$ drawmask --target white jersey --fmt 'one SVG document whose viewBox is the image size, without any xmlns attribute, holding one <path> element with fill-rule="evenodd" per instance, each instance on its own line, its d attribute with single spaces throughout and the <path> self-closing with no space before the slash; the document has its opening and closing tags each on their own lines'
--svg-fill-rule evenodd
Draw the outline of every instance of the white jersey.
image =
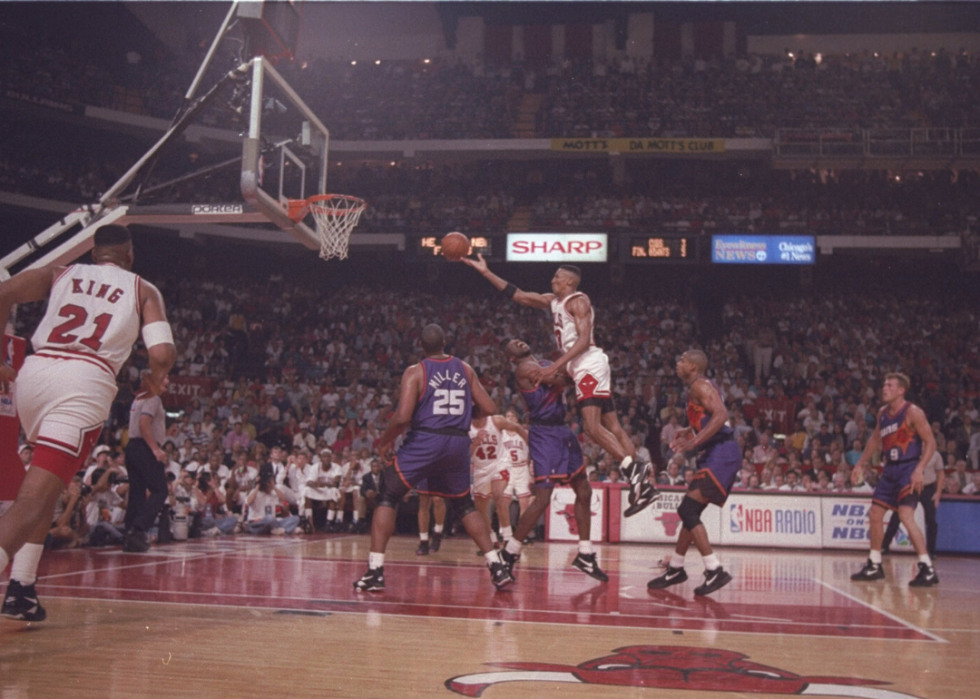
<svg viewBox="0 0 980 699">
<path fill-rule="evenodd" d="M 554 297 L 551 301 L 551 311 L 553 316 L 555 337 L 559 350 L 566 352 L 570 350 L 577 340 L 578 336 L 574 318 L 567 310 L 566 305 L 571 299 L 585 295 L 580 292 L 575 292 L 561 301 Z M 590 308 L 590 320 L 594 330 L 594 308 Z M 589 338 L 590 346 L 595 346 L 594 333 Z"/>
<path fill-rule="evenodd" d="M 46 357 L 83 359 L 104 367 L 115 377 L 129 357 L 141 329 L 141 301 L 139 291 L 140 277 L 113 264 L 108 263 L 96 265 L 76 264 L 68 267 L 57 276 L 52 285 L 47 310 L 31 339 L 36 355 Z"/>
<path fill-rule="evenodd" d="M 478 473 L 495 470 L 502 455 L 502 435 L 492 417 L 486 419 L 486 424 L 481 429 L 471 424 L 469 435 L 470 439 L 476 444 L 476 448 L 471 452 L 471 463 L 474 473 Z"/>
<path fill-rule="evenodd" d="M 502 433 L 502 448 L 503 456 L 508 468 L 514 469 L 527 468 L 529 463 L 529 450 L 527 442 L 519 435 L 510 431 L 504 430 Z"/>
</svg>

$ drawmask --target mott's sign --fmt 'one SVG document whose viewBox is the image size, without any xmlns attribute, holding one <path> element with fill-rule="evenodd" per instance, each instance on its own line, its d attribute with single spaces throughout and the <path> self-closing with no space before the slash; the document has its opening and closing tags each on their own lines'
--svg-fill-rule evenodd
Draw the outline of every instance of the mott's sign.
<svg viewBox="0 0 980 699">
<path fill-rule="evenodd" d="M 620 138 L 560 138 L 551 140 L 551 150 L 567 152 L 608 152 L 633 153 L 676 154 L 680 155 L 721 153 L 725 152 L 725 139 Z"/>
<path fill-rule="evenodd" d="M 514 262 L 606 262 L 608 258 L 608 235 L 603 233 L 577 233 L 563 234 L 541 233 L 508 233 L 506 260 Z"/>
</svg>

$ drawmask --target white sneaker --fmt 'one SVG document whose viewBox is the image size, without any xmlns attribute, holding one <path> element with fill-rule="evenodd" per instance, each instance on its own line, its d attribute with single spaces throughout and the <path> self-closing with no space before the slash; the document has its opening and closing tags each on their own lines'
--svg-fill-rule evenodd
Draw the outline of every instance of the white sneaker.
<svg viewBox="0 0 980 699">
<path fill-rule="evenodd" d="M 285 530 L 281 527 L 276 527 L 278 528 L 273 528 L 270 533 L 271 535 L 276 536 L 281 536 L 285 534 Z"/>
</svg>

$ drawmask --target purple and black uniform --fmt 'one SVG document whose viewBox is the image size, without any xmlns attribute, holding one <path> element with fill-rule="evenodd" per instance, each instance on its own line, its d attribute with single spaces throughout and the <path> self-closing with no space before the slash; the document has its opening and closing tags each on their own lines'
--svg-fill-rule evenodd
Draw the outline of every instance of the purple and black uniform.
<svg viewBox="0 0 980 699">
<path fill-rule="evenodd" d="M 421 363 L 424 373 L 424 390 L 417 402 L 407 437 L 395 456 L 394 467 L 405 485 L 410 488 L 418 486 L 419 492 L 446 497 L 466 496 L 470 488 L 470 440 L 468 435 L 472 410 L 472 395 L 464 364 L 460 359 L 451 356 L 443 359 L 425 358 Z"/>
<path fill-rule="evenodd" d="M 698 489 L 711 502 L 720 506 L 725 502 L 741 468 L 742 458 L 732 429 L 727 423 L 698 449 L 697 460 L 698 469 L 688 489 Z M 689 400 L 687 411 L 689 423 L 695 433 L 701 433 L 712 417 L 706 408 Z M 717 387 L 711 380 L 698 378 L 709 383 L 713 390 L 718 391 Z"/>
<path fill-rule="evenodd" d="M 541 385 L 531 391 L 521 391 L 528 410 L 530 419 L 528 444 L 530 457 L 533 461 L 535 485 L 550 487 L 558 483 L 565 483 L 584 471 L 583 455 L 577 439 L 571 429 L 567 426 L 563 388 L 559 386 Z M 541 361 L 539 366 L 548 367 L 552 362 Z"/>
<path fill-rule="evenodd" d="M 914 427 L 908 420 L 908 410 L 912 404 L 906 401 L 895 416 L 889 415 L 887 409 L 882 410 L 879 416 L 878 425 L 884 464 L 881 477 L 872 497 L 873 503 L 894 511 L 900 506 L 916 507 L 918 501 L 917 496 L 912 492 L 911 477 L 922 455 L 922 441 Z"/>
</svg>

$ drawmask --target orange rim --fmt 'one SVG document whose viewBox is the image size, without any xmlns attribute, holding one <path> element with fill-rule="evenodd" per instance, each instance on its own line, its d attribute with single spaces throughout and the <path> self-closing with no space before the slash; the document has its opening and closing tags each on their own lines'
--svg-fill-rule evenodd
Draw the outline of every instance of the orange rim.
<svg viewBox="0 0 980 699">
<path fill-rule="evenodd" d="M 360 198 L 349 195 L 335 194 L 318 194 L 305 199 L 288 199 L 287 214 L 293 221 L 300 221 L 314 208 L 320 213 L 331 215 L 337 215 L 362 211 L 366 206 L 366 202 Z M 344 202 L 344 206 L 329 206 L 330 202 Z"/>
</svg>

